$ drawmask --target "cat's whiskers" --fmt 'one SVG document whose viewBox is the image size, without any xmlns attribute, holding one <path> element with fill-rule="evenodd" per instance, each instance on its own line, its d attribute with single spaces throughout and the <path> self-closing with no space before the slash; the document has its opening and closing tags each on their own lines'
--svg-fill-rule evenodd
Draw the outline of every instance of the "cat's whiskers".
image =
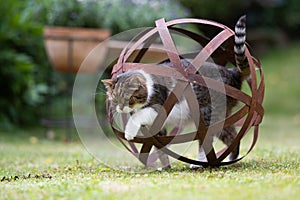
<svg viewBox="0 0 300 200">
<path fill-rule="evenodd" d="M 91 94 L 92 96 L 93 97 L 97 97 L 95 96 L 101 95 L 106 96 L 107 95 L 107 91 L 104 89 L 99 87 L 98 89 L 97 87 L 97 92 Z"/>
<path fill-rule="evenodd" d="M 97 90 L 98 91 L 100 92 L 99 93 L 107 94 L 105 93 L 108 91 L 105 91 L 107 90 L 100 87 L 98 87 Z M 98 92 L 96 92 L 97 94 Z"/>
</svg>

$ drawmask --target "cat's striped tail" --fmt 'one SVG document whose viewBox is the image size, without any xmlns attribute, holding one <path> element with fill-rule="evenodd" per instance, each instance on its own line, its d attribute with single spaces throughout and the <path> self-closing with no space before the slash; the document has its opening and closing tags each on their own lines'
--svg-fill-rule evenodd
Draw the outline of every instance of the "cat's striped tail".
<svg viewBox="0 0 300 200">
<path fill-rule="evenodd" d="M 247 78 L 250 74 L 249 64 L 247 58 L 245 54 L 245 50 L 246 34 L 246 14 L 239 19 L 235 26 L 235 35 L 234 39 L 235 43 L 234 45 L 234 49 L 236 64 L 241 75 L 242 80 L 247 79 Z"/>
</svg>

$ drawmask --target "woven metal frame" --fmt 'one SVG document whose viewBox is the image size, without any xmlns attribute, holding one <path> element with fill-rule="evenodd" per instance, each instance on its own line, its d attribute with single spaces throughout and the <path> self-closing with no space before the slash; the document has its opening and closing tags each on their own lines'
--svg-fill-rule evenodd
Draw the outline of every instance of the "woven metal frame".
<svg viewBox="0 0 300 200">
<path fill-rule="evenodd" d="M 250 53 L 247 47 L 245 52 L 250 66 L 251 77 L 248 81 L 251 91 L 251 95 L 230 86 L 196 73 L 204 62 L 211 56 L 215 63 L 224 66 L 229 62 L 236 66 L 233 48 L 234 42 L 234 31 L 222 24 L 207 20 L 186 18 L 188 19 L 179 19 L 167 22 L 164 19 L 156 20 L 156 27 L 149 29 L 137 35 L 135 41 L 122 51 L 117 62 L 114 66 L 112 72 L 112 78 L 129 70 L 138 69 L 143 69 L 145 72 L 156 75 L 172 77 L 178 79 L 178 83 L 168 97 L 163 106 L 160 110 L 152 126 L 147 128 L 143 127 L 140 129 L 145 137 L 136 137 L 130 141 L 125 140 L 124 133 L 119 131 L 111 126 L 116 136 L 125 147 L 145 165 L 154 161 L 157 156 L 150 152 L 153 146 L 174 158 L 187 163 L 198 165 L 215 167 L 234 163 L 242 159 L 252 150 L 256 143 L 258 136 L 259 125 L 261 122 L 264 114 L 264 110 L 262 106 L 264 95 L 264 77 L 260 63 Z M 178 135 L 158 136 L 158 134 L 173 107 L 181 96 L 184 95 L 190 108 L 197 108 L 198 104 L 193 91 L 189 83 L 191 82 L 224 93 L 220 88 L 225 88 L 225 94 L 245 104 L 237 111 L 223 120 L 208 127 L 205 124 L 197 109 L 190 109 L 194 122 L 199 125 L 196 132 Z M 204 47 L 193 59 L 189 67 L 185 70 L 181 63 L 179 55 L 169 30 L 173 30 L 188 37 L 202 45 Z M 225 128 L 233 124 L 240 124 L 241 128 L 231 145 L 216 153 L 211 143 L 205 140 L 208 128 L 213 129 L 221 125 Z M 151 45 L 159 35 L 169 59 L 174 67 L 163 67 L 153 64 L 149 64 L 139 63 Z M 197 161 L 178 154 L 170 149 L 168 145 L 190 142 L 199 139 L 203 146 L 207 158 L 207 162 Z M 232 161 L 224 161 L 251 127 L 253 127 L 253 140 L 247 153 L 239 158 Z M 173 26 L 186 23 L 191 23 L 200 24 L 217 27 L 222 31 L 210 40 L 201 35 L 182 28 L 175 27 Z M 113 118 L 112 112 L 107 103 L 107 110 L 111 125 Z M 128 59 L 136 50 L 138 52 L 133 61 L 129 63 Z M 136 147 L 135 143 L 142 143 L 140 150 Z M 221 46 L 226 40 L 228 43 L 225 48 Z M 144 48 L 137 50 L 137 48 L 141 46 Z"/>
</svg>

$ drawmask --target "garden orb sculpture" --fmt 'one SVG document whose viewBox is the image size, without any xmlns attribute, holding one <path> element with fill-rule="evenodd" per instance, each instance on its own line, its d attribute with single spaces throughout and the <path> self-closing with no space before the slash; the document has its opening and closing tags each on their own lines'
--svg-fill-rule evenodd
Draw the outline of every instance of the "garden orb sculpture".
<svg viewBox="0 0 300 200">
<path fill-rule="evenodd" d="M 127 141 L 124 136 L 123 132 L 114 127 L 113 122 L 113 116 L 111 107 L 107 104 L 107 110 L 112 129 L 117 137 L 124 146 L 145 165 L 148 166 L 156 160 L 155 152 L 151 151 L 155 147 L 166 154 L 174 158 L 184 162 L 205 167 L 215 167 L 234 163 L 245 157 L 253 148 L 257 140 L 259 127 L 264 114 L 264 110 L 262 106 L 264 95 L 264 78 L 261 66 L 257 59 L 253 57 L 246 46 L 246 54 L 250 67 L 251 80 L 248 78 L 249 94 L 230 86 L 196 73 L 204 62 L 210 58 L 217 64 L 223 66 L 230 64 L 236 66 L 233 49 L 234 41 L 234 31 L 222 24 L 211 21 L 200 19 L 178 19 L 166 22 L 164 19 L 156 20 L 156 27 L 147 29 L 136 36 L 126 48 L 124 48 L 112 70 L 112 78 L 129 70 L 137 69 L 141 69 L 150 74 L 171 77 L 181 80 L 177 84 L 164 103 L 155 120 L 151 127 L 142 127 L 141 130 L 143 137 L 136 136 L 133 140 Z M 159 136 L 158 134 L 172 109 L 182 94 L 188 101 L 189 108 L 195 105 L 195 99 L 193 95 L 189 95 L 192 90 L 188 91 L 186 86 L 191 83 L 196 84 L 224 94 L 239 101 L 241 105 L 235 112 L 228 116 L 223 120 L 208 126 L 201 122 L 201 117 L 196 109 L 190 109 L 195 124 L 199 124 L 196 131 L 190 133 L 180 134 L 172 134 L 178 131 L 178 127 L 174 127 L 173 131 L 166 136 Z M 213 144 L 208 143 L 205 139 L 209 133 L 208 129 L 213 130 L 218 127 L 222 129 L 236 123 L 241 127 L 231 145 L 217 151 Z M 178 60 L 184 55 L 179 54 L 174 41 L 171 35 L 171 32 L 185 37 L 198 43 L 203 48 L 196 53 L 188 55 L 192 60 L 191 64 L 186 70 Z M 142 62 L 143 57 L 151 46 L 158 40 L 162 42 L 167 59 L 169 59 L 174 67 L 170 68 Z M 204 149 L 207 161 L 199 161 L 177 153 L 169 148 L 175 144 L 185 144 L 199 139 Z M 248 152 L 234 160 L 226 161 L 226 158 L 240 142 L 249 130 L 253 131 L 253 137 L 252 142 L 249 146 Z M 187 30 L 180 25 L 189 23 L 215 28 L 220 31 L 215 37 L 210 39 L 200 34 Z"/>
</svg>

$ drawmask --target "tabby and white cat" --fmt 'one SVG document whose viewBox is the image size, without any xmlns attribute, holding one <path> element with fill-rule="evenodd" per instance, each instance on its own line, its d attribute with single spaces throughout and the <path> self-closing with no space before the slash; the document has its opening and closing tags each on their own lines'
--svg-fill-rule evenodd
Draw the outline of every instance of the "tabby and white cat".
<svg viewBox="0 0 300 200">
<path fill-rule="evenodd" d="M 130 141 L 137 135 L 141 126 L 151 126 L 155 119 L 159 110 L 176 84 L 178 80 L 169 77 L 165 77 L 149 74 L 141 70 L 131 70 L 119 75 L 114 79 L 102 80 L 107 89 L 107 94 L 111 105 L 115 107 L 117 112 L 122 113 L 132 113 L 125 127 L 125 138 Z M 214 64 L 213 62 L 205 62 L 200 68 L 199 73 L 211 78 L 222 82 L 238 89 L 241 89 L 242 82 L 247 79 L 250 73 L 249 66 L 245 52 L 246 27 L 245 23 L 246 17 L 242 16 L 238 21 L 235 27 L 235 41 L 234 50 L 236 59 L 237 67 L 233 68 L 228 68 Z M 195 84 L 191 84 L 198 101 L 201 115 L 202 115 L 207 126 L 212 123 L 219 121 L 221 116 L 226 116 L 230 115 L 232 110 L 237 104 L 237 100 L 227 97 L 218 99 L 218 95 L 224 95 L 219 93 L 215 93 L 204 87 Z M 166 124 L 180 124 L 183 126 L 188 123 L 191 119 L 190 111 L 185 98 L 181 98 L 173 108 L 167 119 Z M 237 134 L 233 125 L 224 129 L 217 135 L 226 145 L 230 145 Z M 206 157 L 200 145 L 197 159 L 201 161 L 206 161 Z M 231 154 L 229 160 L 237 159 L 239 152 L 239 144 Z M 180 59 L 184 67 L 189 66 L 189 60 L 185 59 Z M 172 66 L 171 62 L 167 61 L 160 65 Z M 169 167 L 167 157 L 161 158 Z M 224 99 L 215 102 L 212 107 L 212 100 Z M 163 129 L 162 133 L 166 132 Z M 223 106 L 225 102 L 225 107 Z"/>
</svg>

